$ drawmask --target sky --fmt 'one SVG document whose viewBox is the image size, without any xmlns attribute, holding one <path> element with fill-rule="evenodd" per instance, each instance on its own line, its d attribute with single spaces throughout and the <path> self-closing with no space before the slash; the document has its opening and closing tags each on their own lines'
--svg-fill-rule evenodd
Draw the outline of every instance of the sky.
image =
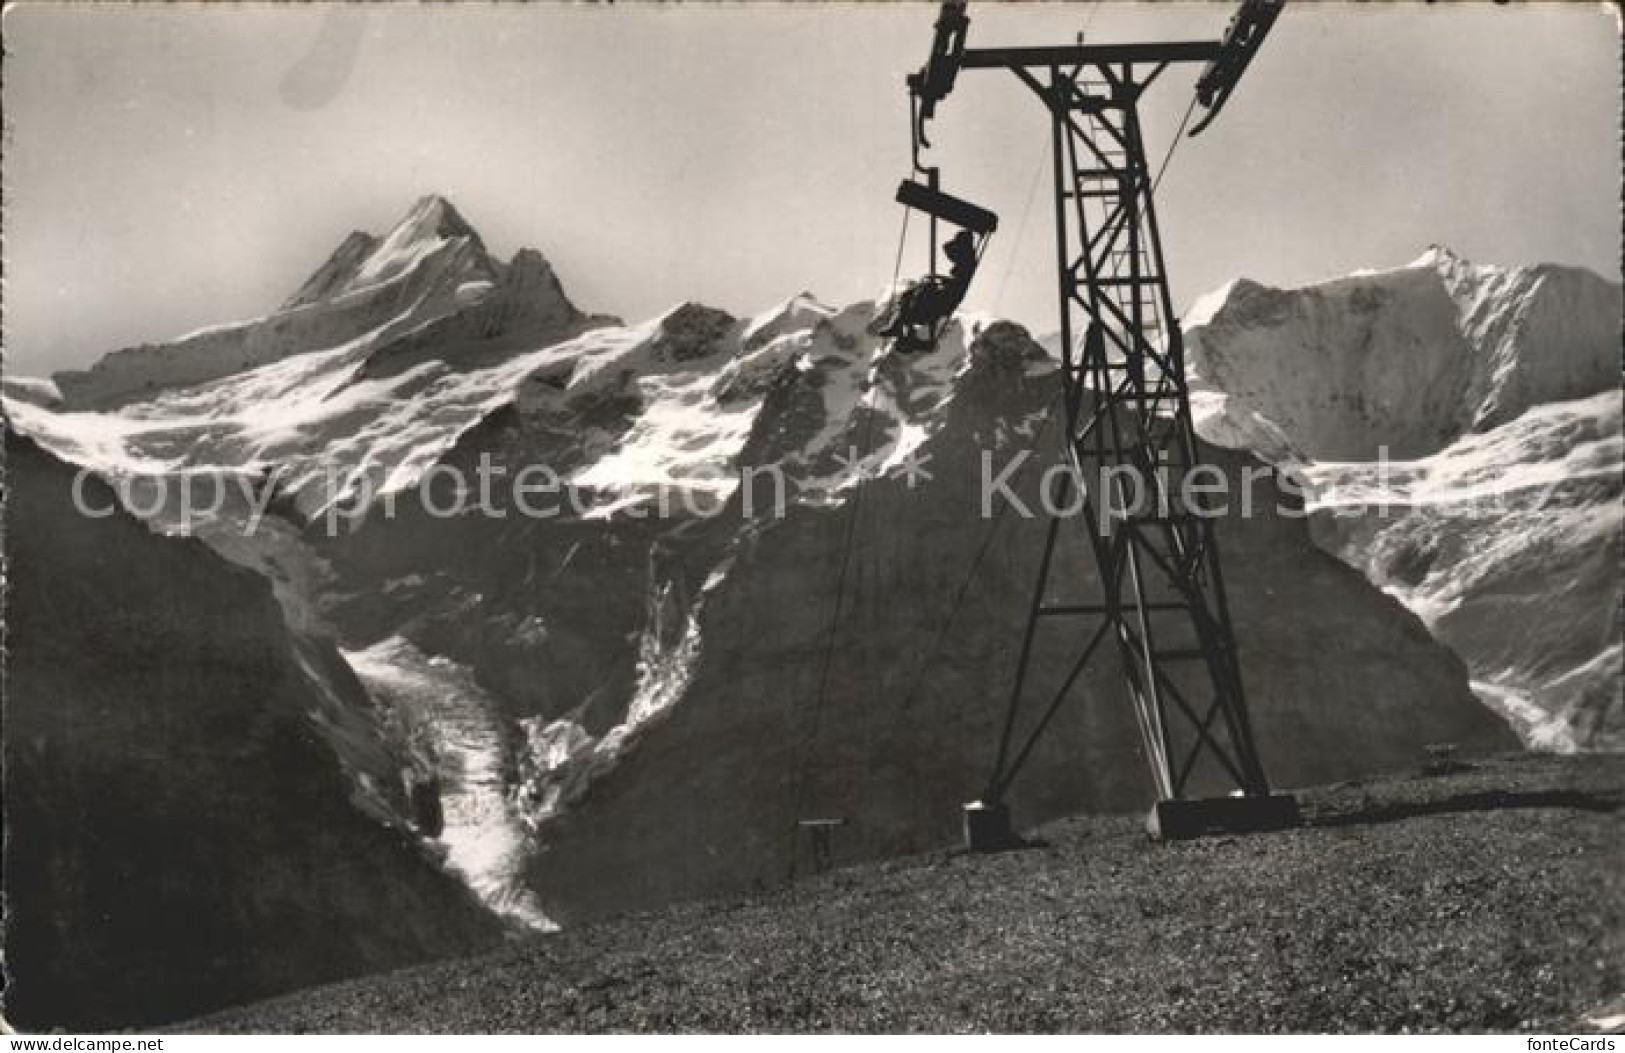
<svg viewBox="0 0 1625 1053">
<path fill-rule="evenodd" d="M 423 193 L 446 195 L 500 255 L 540 248 L 580 308 L 640 321 L 688 299 L 751 315 L 805 289 L 834 305 L 877 295 L 893 276 L 902 214 L 892 195 L 910 165 L 905 77 L 929 50 L 934 4 L 477 5 L 16 5 L 5 10 L 4 343 L 7 373 L 29 376 L 87 364 L 105 352 L 272 310 L 355 228 L 382 234 Z M 1481 263 L 1573 263 L 1619 278 L 1619 30 L 1603 4 L 1290 4 L 1218 122 L 1176 150 L 1157 203 L 1176 304 L 1242 276 L 1277 285 L 1301 285 L 1363 268 L 1403 265 L 1437 242 Z M 1006 71 L 965 72 L 932 126 L 944 188 L 1003 217 L 966 306 L 1015 318 L 1040 333 L 1056 328 L 1047 118 L 1037 100 Z M 971 4 L 970 46 L 1006 45 L 1218 37 L 1234 6 L 1228 3 Z M 1166 73 L 1142 104 L 1150 151 L 1159 160 L 1190 100 L 1195 68 Z M 901 267 L 905 277 L 924 270 L 927 249 L 916 225 Z"/>
</svg>

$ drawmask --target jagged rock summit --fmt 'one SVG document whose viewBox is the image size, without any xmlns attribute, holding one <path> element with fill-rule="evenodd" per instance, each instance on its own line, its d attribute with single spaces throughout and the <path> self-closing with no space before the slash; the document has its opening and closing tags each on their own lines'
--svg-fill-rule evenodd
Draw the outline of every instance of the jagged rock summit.
<svg viewBox="0 0 1625 1053">
<path fill-rule="evenodd" d="M 534 905 L 559 923 L 778 882 L 809 861 L 794 835 L 797 818 L 841 816 L 837 861 L 882 856 L 953 841 L 961 804 L 982 788 L 1047 522 L 1012 513 L 989 545 L 983 466 L 1038 451 L 1016 487 L 1033 508 L 1040 474 L 1060 460 L 1055 431 L 1043 425 L 1061 384 L 1055 362 L 1019 325 L 962 314 L 930 354 L 884 357 L 869 330 L 876 304 L 828 305 L 803 292 L 748 318 L 690 302 L 633 325 L 580 313 L 539 253 L 494 262 L 453 210 L 427 198 L 389 236 L 352 236 L 282 309 L 262 321 L 106 360 L 99 383 L 167 364 L 152 386 L 63 389 L 73 413 L 7 397 L 9 421 L 54 455 L 111 479 L 144 478 L 147 490 L 186 483 L 277 481 L 266 509 L 233 498 L 202 512 L 143 500 L 150 527 L 193 532 L 219 554 L 270 579 L 289 621 L 332 630 L 359 684 L 402 739 L 419 745 L 441 776 L 445 829 L 397 818 L 495 913 Z M 1466 668 L 1398 602 L 1315 545 L 1292 499 L 1264 483 L 1257 515 L 1234 514 L 1222 525 L 1233 609 L 1261 746 L 1276 781 L 1288 787 L 1416 767 L 1430 743 L 1505 749 L 1511 733 L 1470 693 Z M 1109 659 L 1088 670 L 1012 796 L 1020 819 L 1144 808 L 1151 794 L 1119 671 Z M 494 503 L 440 512 L 421 499 L 440 472 L 473 480 L 482 467 L 495 482 Z M 1063 678 L 1076 652 L 1057 636 L 1037 647 L 1034 676 Z M 358 780 L 353 744 L 318 726 L 344 774 Z M 1258 467 L 1248 452 L 1211 451 L 1231 481 Z M 1067 534 L 1081 589 L 1093 586 L 1081 532 Z M 540 467 L 552 482 L 523 498 L 511 484 Z M 176 362 L 210 365 L 193 383 Z M 1218 793 L 1223 781 L 1207 771 L 1196 782 Z"/>
<path fill-rule="evenodd" d="M 282 306 L 284 310 L 342 296 L 363 287 L 385 281 L 408 268 L 423 255 L 452 240 L 462 240 L 479 250 L 480 262 L 496 267 L 487 255 L 478 235 L 450 202 L 437 195 L 422 197 L 383 239 L 358 230 L 347 236 L 334 253 Z"/>
<path fill-rule="evenodd" d="M 1198 300 L 1185 317 L 1187 351 L 1197 387 L 1224 401 L 1226 422 L 1240 428 L 1252 414 L 1263 417 L 1274 430 L 1244 436 L 1249 442 L 1285 441 L 1279 454 L 1313 461 L 1370 460 L 1384 447 L 1392 458 L 1430 455 L 1469 432 L 1488 430 L 1515 418 L 1532 406 L 1596 394 L 1619 386 L 1621 287 L 1583 269 L 1546 264 L 1516 268 L 1476 265 L 1437 245 L 1406 266 L 1384 271 L 1366 271 L 1318 284 L 1283 291 L 1242 278 Z"/>
</svg>

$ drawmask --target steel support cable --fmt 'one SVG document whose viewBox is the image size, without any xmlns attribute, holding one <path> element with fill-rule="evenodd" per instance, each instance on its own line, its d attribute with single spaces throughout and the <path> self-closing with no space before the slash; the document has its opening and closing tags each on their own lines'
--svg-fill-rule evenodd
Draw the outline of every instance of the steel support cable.
<svg viewBox="0 0 1625 1053">
<path fill-rule="evenodd" d="M 996 314 L 1001 307 L 1006 288 L 1019 259 L 1019 251 L 1022 244 L 1032 204 L 1036 196 L 1036 190 L 1048 156 L 1048 144 L 1044 144 L 1045 148 L 1035 165 L 1012 246 L 1010 261 L 1002 278 L 994 299 L 993 308 Z"/>
<path fill-rule="evenodd" d="M 1086 32 L 1100 9 L 1103 0 L 1094 0 L 1088 12 L 1079 33 L 1080 40 Z"/>
<path fill-rule="evenodd" d="M 819 673 L 819 684 L 814 701 L 813 716 L 807 739 L 811 747 L 815 750 L 821 727 L 821 715 L 826 703 L 828 682 L 842 611 L 862 497 L 864 481 L 860 474 L 852 499 L 842 546 L 842 558 L 836 580 L 836 597 Z M 997 526 L 1009 505 L 1001 505 L 973 561 L 970 571 L 959 588 L 948 620 L 939 632 L 931 657 L 939 649 L 975 574 L 990 545 Z M 806 796 L 805 747 L 794 763 L 798 813 L 804 810 Z M 858 447 L 867 456 L 876 413 L 872 406 L 864 422 Z M 1032 445 L 1037 446 L 1048 427 L 1056 398 L 1045 406 L 1043 419 Z M 911 705 L 923 676 L 923 665 L 900 711 L 905 711 Z M 906 240 L 908 210 L 905 211 L 903 235 Z M 986 246 L 985 238 L 978 255 L 978 265 Z M 900 244 L 897 268 L 899 274 L 902 253 Z"/>
<path fill-rule="evenodd" d="M 1198 101 L 1197 97 L 1193 94 L 1191 101 L 1177 129 L 1167 152 L 1151 185 L 1150 193 L 1154 196 L 1160 184 L 1170 162 L 1177 148 L 1183 139 L 1185 129 L 1193 113 Z"/>
<path fill-rule="evenodd" d="M 901 264 L 905 250 L 907 236 L 912 209 L 905 206 L 899 240 L 894 265 L 894 270 L 888 291 L 888 295 L 895 296 L 897 283 L 899 279 Z"/>
<path fill-rule="evenodd" d="M 909 690 L 898 709 L 899 716 L 910 709 L 927 678 L 969 592 L 970 588 L 988 552 L 1006 513 L 1012 505 L 1003 502 L 996 511 L 951 602 L 947 617 L 940 625 L 931 648 L 924 654 L 917 668 Z M 1055 403 L 1060 399 L 1061 391 L 1057 391 L 1046 405 L 1040 427 L 1033 440 L 1032 449 L 1037 450 L 1054 416 Z M 1033 462 L 1029 461 L 1018 469 L 1016 478 L 1020 480 Z"/>
<path fill-rule="evenodd" d="M 863 484 L 860 477 L 854 492 L 848 516 L 842 549 L 842 558 L 837 579 L 835 603 L 821 661 L 817 692 L 814 698 L 812 718 L 805 738 L 797 744 L 792 756 L 792 797 L 798 820 L 806 809 L 808 794 L 807 753 L 816 748 L 820 730 L 829 674 L 840 618 Z M 912 209 L 905 208 L 898 243 L 889 295 L 896 296 L 896 285 L 900 276 Z M 873 413 L 865 419 L 860 447 L 866 450 L 872 431 Z M 791 875 L 794 876 L 797 848 L 794 826 L 791 833 L 790 858 Z"/>
</svg>

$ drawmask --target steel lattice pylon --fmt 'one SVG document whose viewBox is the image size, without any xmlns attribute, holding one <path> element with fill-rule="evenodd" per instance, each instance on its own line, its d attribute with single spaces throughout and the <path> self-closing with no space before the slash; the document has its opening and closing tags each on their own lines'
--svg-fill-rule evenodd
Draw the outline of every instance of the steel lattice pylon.
<svg viewBox="0 0 1625 1053">
<path fill-rule="evenodd" d="M 1206 128 L 1223 108 L 1281 10 L 1284 0 L 1243 0 L 1220 40 L 1090 44 L 1054 46 L 969 48 L 965 0 L 943 0 L 927 65 L 909 77 L 914 169 L 932 176 L 928 194 L 901 187 L 898 201 L 934 215 L 963 211 L 964 203 L 936 192 L 935 169 L 922 166 L 926 124 L 966 70 L 1010 70 L 1045 103 L 1051 123 L 1066 459 L 1078 516 L 1056 512 L 1050 520 L 992 773 L 981 799 L 965 806 L 965 837 L 972 850 L 992 850 L 1018 844 L 1003 796 L 1087 666 L 1103 646 L 1116 646 L 1158 799 L 1149 820 L 1152 835 L 1172 837 L 1290 825 L 1298 820 L 1296 800 L 1270 791 L 1251 728 L 1214 530 L 1214 517 L 1194 500 L 1204 492 L 1189 485 L 1203 471 L 1191 417 L 1181 336 L 1172 309 L 1138 110 L 1143 91 L 1171 64 L 1203 63 L 1187 122 L 1199 105 L 1206 111 L 1190 134 Z M 1028 704 L 1039 626 L 1051 620 L 1067 622 L 1076 654 L 1047 704 Z M 1064 529 L 1082 533 L 1098 572 L 1101 595 L 1078 602 L 1051 601 L 1051 584 L 1085 580 L 1056 553 Z M 1233 789 L 1228 797 L 1192 797 L 1191 785 Z"/>
<path fill-rule="evenodd" d="M 1170 297 L 1137 107 L 1141 93 L 1166 64 L 1119 63 L 1049 68 L 1048 73 L 1018 66 L 1013 70 L 1043 99 L 1051 114 L 1065 421 L 1063 447 L 1072 467 L 1070 497 L 1082 514 L 1051 516 L 993 772 L 982 800 L 967 808 L 967 835 L 973 847 L 998 847 L 1012 839 L 1002 801 L 1015 775 L 1089 663 L 1103 647 L 1116 645 L 1159 803 L 1153 814 L 1153 832 L 1175 837 L 1208 829 L 1271 826 L 1296 819 L 1291 797 L 1272 796 L 1252 733 L 1212 518 L 1190 499 L 1185 480 L 1201 465 L 1189 404 L 1182 344 Z M 1059 688 L 1047 701 L 1029 699 L 1035 637 L 1051 618 L 1078 626 L 1079 650 Z M 1082 531 L 1099 573 L 1099 603 L 1055 603 L 1051 587 L 1079 577 L 1055 557 L 1063 530 Z M 1225 779 L 1240 795 L 1203 801 L 1187 800 L 1192 778 L 1203 766 Z"/>
</svg>

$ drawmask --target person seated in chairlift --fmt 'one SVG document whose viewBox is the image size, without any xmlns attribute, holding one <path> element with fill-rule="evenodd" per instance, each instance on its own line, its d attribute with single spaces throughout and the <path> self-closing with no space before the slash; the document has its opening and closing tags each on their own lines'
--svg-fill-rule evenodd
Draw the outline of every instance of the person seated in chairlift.
<svg viewBox="0 0 1625 1053">
<path fill-rule="evenodd" d="M 964 299 L 978 263 L 974 234 L 965 229 L 943 245 L 943 250 L 951 265 L 947 277 L 933 274 L 909 285 L 896 295 L 869 329 L 875 335 L 895 338 L 894 350 L 906 353 L 933 350 L 938 325 L 955 311 Z"/>
</svg>

